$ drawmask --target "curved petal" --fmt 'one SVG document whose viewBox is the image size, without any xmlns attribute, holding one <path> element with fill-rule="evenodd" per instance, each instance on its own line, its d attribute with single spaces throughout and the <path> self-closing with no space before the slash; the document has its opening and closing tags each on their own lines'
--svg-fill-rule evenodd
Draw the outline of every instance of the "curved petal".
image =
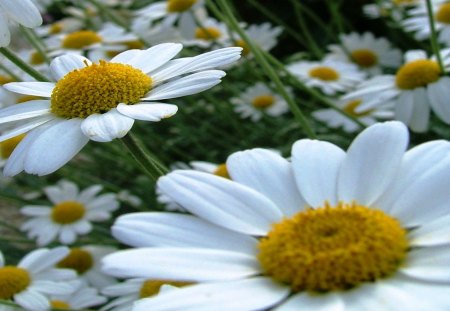
<svg viewBox="0 0 450 311">
<path fill-rule="evenodd" d="M 0 123 L 4 123 L 9 122 L 32 118 L 50 113 L 50 100 L 33 100 L 22 104 L 9 106 L 0 110 Z"/>
<path fill-rule="evenodd" d="M 51 62 L 50 66 L 50 70 L 53 78 L 57 81 L 63 78 L 67 74 L 72 71 L 83 68 L 92 64 L 90 60 L 80 55 L 72 54 L 67 54 L 56 58 Z"/>
<path fill-rule="evenodd" d="M 323 295 L 312 295 L 308 293 L 301 293 L 291 297 L 279 307 L 274 309 L 277 311 L 295 311 L 303 309 L 305 310 L 324 311 L 347 311 L 343 302 L 341 298 L 337 294 L 333 293 L 327 293 Z"/>
<path fill-rule="evenodd" d="M 26 310 L 45 311 L 50 308 L 50 304 L 48 299 L 42 294 L 34 290 L 25 290 L 15 295 L 14 296 L 14 301 L 24 308 Z"/>
<path fill-rule="evenodd" d="M 438 117 L 443 121 L 448 124 L 450 124 L 450 106 L 448 103 L 448 91 L 450 88 L 450 77 L 442 77 L 436 82 L 428 85 L 427 90 L 427 94 L 432 108 Z"/>
<path fill-rule="evenodd" d="M 32 119 L 28 120 L 28 122 L 23 123 L 19 126 L 17 126 L 10 130 L 6 132 L 2 133 L 2 135 L 0 135 L 0 142 L 4 141 L 6 140 L 17 136 L 28 132 L 42 125 L 47 123 L 53 119 L 54 119 L 54 117 L 50 115 L 45 115 L 37 117 L 36 117 Z"/>
<path fill-rule="evenodd" d="M 450 244 L 450 215 L 445 215 L 445 216 L 437 218 L 433 221 L 424 223 L 420 227 L 409 232 L 409 242 L 411 246 L 433 246 L 446 245 Z"/>
<path fill-rule="evenodd" d="M 430 107 L 428 101 L 425 88 L 421 87 L 414 90 L 413 93 L 414 99 L 413 110 L 411 118 L 408 124 L 411 130 L 419 133 L 427 131 L 428 127 L 430 111 Z"/>
<path fill-rule="evenodd" d="M 152 121 L 156 122 L 162 119 L 171 117 L 177 112 L 178 108 L 176 105 L 160 103 L 145 103 L 130 105 L 126 105 L 121 103 L 117 107 L 117 111 L 122 114 L 126 116 L 137 120 Z"/>
<path fill-rule="evenodd" d="M 19 262 L 18 266 L 26 269 L 30 271 L 34 274 L 44 271 L 46 269 L 51 268 L 62 259 L 69 254 L 70 251 L 67 247 L 61 246 L 51 249 L 38 249 L 28 254 Z"/>
<path fill-rule="evenodd" d="M 126 135 L 132 127 L 134 123 L 134 119 L 126 116 L 118 112 L 117 109 L 112 109 L 106 113 L 102 114 L 95 114 L 91 115 L 82 121 L 81 126 L 81 130 L 89 139 L 100 142 L 107 142 L 111 141 L 116 138 L 120 138 Z"/>
<path fill-rule="evenodd" d="M 11 82 L 2 86 L 12 92 L 28 95 L 40 96 L 50 98 L 54 87 L 55 87 L 55 83 L 49 82 Z"/>
<path fill-rule="evenodd" d="M 23 0 L 19 1 L 9 0 L 2 0 L 0 3 L 0 7 L 7 11 L 8 15 L 10 15 L 15 21 L 24 26 L 30 28 L 34 28 L 42 24 L 43 21 L 40 13 L 38 9 L 35 5 L 31 0 Z"/>
</svg>

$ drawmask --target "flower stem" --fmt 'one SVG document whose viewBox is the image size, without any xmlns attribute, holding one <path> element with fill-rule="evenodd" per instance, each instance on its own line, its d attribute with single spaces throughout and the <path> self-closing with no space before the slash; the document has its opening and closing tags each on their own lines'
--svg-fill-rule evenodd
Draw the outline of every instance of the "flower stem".
<svg viewBox="0 0 450 311">
<path fill-rule="evenodd" d="M 168 173 L 168 169 L 152 154 L 151 154 L 135 136 L 130 133 L 128 133 L 125 137 L 121 138 L 121 141 L 131 154 L 135 160 L 141 167 L 149 178 L 153 181 L 156 182 L 159 177 Z"/>
<path fill-rule="evenodd" d="M 44 49 L 44 45 L 42 44 L 41 40 L 34 31 L 33 29 L 20 26 L 21 31 L 25 36 L 30 43 L 43 58 L 46 63 L 50 64 L 51 60 L 46 53 Z"/>
<path fill-rule="evenodd" d="M 431 0 L 426 0 L 427 12 L 428 14 L 429 24 L 431 31 L 431 35 L 430 39 L 432 48 L 434 53 L 436 56 L 441 72 L 442 73 L 446 72 L 445 71 L 442 59 L 440 53 L 439 45 L 437 40 L 437 36 L 434 18 Z"/>
<path fill-rule="evenodd" d="M 49 82 L 49 79 L 37 71 L 17 56 L 12 51 L 5 47 L 1 47 L 3 48 L 0 48 L 0 53 L 2 54 L 18 67 L 25 72 L 38 81 L 45 82 Z"/>
<path fill-rule="evenodd" d="M 116 24 L 120 26 L 129 32 L 131 32 L 131 29 L 127 22 L 125 21 L 119 16 L 112 11 L 107 7 L 98 1 L 96 0 L 88 0 L 88 2 L 89 2 L 93 5 L 110 20 Z"/>
</svg>

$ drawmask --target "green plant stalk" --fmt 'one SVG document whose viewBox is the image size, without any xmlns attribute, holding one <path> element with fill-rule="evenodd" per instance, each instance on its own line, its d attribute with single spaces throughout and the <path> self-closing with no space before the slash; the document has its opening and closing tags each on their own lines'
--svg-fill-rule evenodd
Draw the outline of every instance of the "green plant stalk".
<svg viewBox="0 0 450 311">
<path fill-rule="evenodd" d="M 433 51 L 436 56 L 438 64 L 440 68 L 441 73 L 445 74 L 445 70 L 440 52 L 439 45 L 437 41 L 437 36 L 435 24 L 432 7 L 431 0 L 426 0 L 427 10 L 429 22 L 429 24 L 431 31 L 431 35 L 430 39 L 432 48 Z"/>
<path fill-rule="evenodd" d="M 43 58 L 46 63 L 50 64 L 51 60 L 46 53 L 44 49 L 44 45 L 42 44 L 41 40 L 33 30 L 33 29 L 28 28 L 21 26 L 20 27 L 20 28 L 22 32 L 30 43 L 35 49 Z"/>
<path fill-rule="evenodd" d="M 0 53 L 2 54 L 18 67 L 25 72 L 38 81 L 43 82 L 49 82 L 50 80 L 40 73 L 33 68 L 17 56 L 16 56 L 14 52 L 5 47 L 1 47 L 3 48 L 0 48 Z"/>
<path fill-rule="evenodd" d="M 308 121 L 291 97 L 289 95 L 275 71 L 268 62 L 258 46 L 254 44 L 243 30 L 242 30 L 237 21 L 232 14 L 230 7 L 228 5 L 226 0 L 219 0 L 219 2 L 230 26 L 230 27 L 236 31 L 249 47 L 256 59 L 260 64 L 268 77 L 273 81 L 277 90 L 281 96 L 285 99 L 289 106 L 291 111 L 296 119 L 302 127 L 308 137 L 312 139 L 316 138 L 316 136 Z"/>
</svg>

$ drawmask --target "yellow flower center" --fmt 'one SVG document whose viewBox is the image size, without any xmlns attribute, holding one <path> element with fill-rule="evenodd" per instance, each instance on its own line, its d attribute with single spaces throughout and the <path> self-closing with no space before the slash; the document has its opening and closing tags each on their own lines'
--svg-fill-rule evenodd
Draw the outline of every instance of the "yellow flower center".
<svg viewBox="0 0 450 311">
<path fill-rule="evenodd" d="M 230 175 L 229 174 L 225 163 L 218 165 L 214 172 L 213 173 L 214 175 L 229 179 L 231 179 Z"/>
<path fill-rule="evenodd" d="M 222 34 L 221 34 L 220 30 L 214 27 L 205 27 L 203 28 L 197 28 L 195 31 L 195 38 L 205 40 L 215 40 L 221 37 Z"/>
<path fill-rule="evenodd" d="M 20 134 L 20 135 L 13 137 L 2 142 L 0 142 L 0 154 L 1 158 L 5 159 L 9 158 L 12 153 L 17 146 L 22 140 L 25 136 L 27 134 Z"/>
<path fill-rule="evenodd" d="M 27 288 L 31 283 L 31 277 L 27 270 L 18 267 L 12 266 L 5 266 L 0 269 L 0 299 L 11 299 L 15 295 L 21 292 Z"/>
<path fill-rule="evenodd" d="M 23 95 L 25 96 L 20 96 L 16 101 L 17 104 L 22 103 L 29 101 L 34 100 L 42 99 L 42 97 L 31 95 Z"/>
<path fill-rule="evenodd" d="M 56 34 L 60 33 L 63 29 L 63 24 L 61 23 L 54 23 L 50 26 L 49 30 L 49 34 Z"/>
<path fill-rule="evenodd" d="M 235 45 L 242 48 L 242 54 L 243 56 L 247 56 L 251 51 L 249 47 L 245 41 L 241 39 L 235 41 Z"/>
<path fill-rule="evenodd" d="M 443 3 L 439 8 L 435 16 L 436 20 L 441 23 L 448 24 L 450 24 L 450 3 Z"/>
<path fill-rule="evenodd" d="M 170 12 L 174 13 L 177 12 L 183 12 L 188 10 L 198 1 L 196 0 L 168 0 L 167 3 L 167 11 Z"/>
<path fill-rule="evenodd" d="M 353 61 L 361 67 L 366 68 L 372 67 L 378 63 L 378 56 L 372 51 L 368 49 L 358 49 L 353 51 L 352 51 L 350 55 Z"/>
<path fill-rule="evenodd" d="M 63 301 L 59 300 L 52 300 L 51 299 L 50 304 L 52 308 L 66 310 L 71 309 L 71 306 L 67 303 Z"/>
<path fill-rule="evenodd" d="M 440 75 L 440 70 L 439 66 L 436 61 L 422 59 L 410 62 L 404 65 L 397 71 L 396 78 L 396 84 L 400 89 L 404 89 L 408 90 L 413 89 L 420 87 L 423 87 L 439 79 Z"/>
<path fill-rule="evenodd" d="M 98 34 L 93 31 L 87 30 L 82 30 L 84 31 L 79 31 L 71 33 L 65 36 L 61 44 L 62 48 L 73 49 L 82 49 L 94 44 L 102 41 L 102 39 Z"/>
<path fill-rule="evenodd" d="M 181 287 L 192 284 L 191 282 L 168 281 L 163 280 L 146 280 L 141 287 L 139 294 L 139 298 L 144 298 L 153 296 L 158 294 L 160 290 L 160 288 L 164 285 L 171 285 L 177 287 Z"/>
<path fill-rule="evenodd" d="M 348 102 L 343 109 L 346 112 L 351 115 L 355 117 L 359 117 L 366 116 L 372 113 L 373 111 L 374 110 L 370 110 L 359 112 L 357 112 L 355 111 L 358 106 L 362 103 L 362 100 L 355 100 Z"/>
<path fill-rule="evenodd" d="M 260 241 L 258 258 L 266 274 L 278 281 L 289 285 L 294 292 L 301 291 L 308 291 L 319 292 L 350 289 L 364 282 L 370 282 L 389 276 L 397 270 L 405 258 L 408 247 L 407 233 L 397 220 L 389 216 L 382 211 L 368 208 L 355 203 L 349 204 L 340 203 L 335 207 L 331 207 L 326 202 L 325 207 L 317 209 L 309 209 L 299 213 L 275 225 L 268 235 Z"/>
<path fill-rule="evenodd" d="M 271 95 L 262 95 L 255 97 L 252 101 L 252 106 L 258 109 L 265 109 L 273 105 L 275 101 L 274 97 Z"/>
<path fill-rule="evenodd" d="M 63 118 L 84 118 L 92 114 L 106 112 L 115 107 L 120 103 L 131 104 L 137 103 L 151 88 L 152 80 L 140 70 L 128 65 L 116 63 L 108 63 L 101 60 L 99 64 L 93 64 L 84 68 L 70 72 L 57 82 L 51 96 L 51 111 L 55 114 Z"/>
<path fill-rule="evenodd" d="M 16 81 L 12 78 L 8 76 L 2 75 L 0 75 L 0 85 L 3 85 L 7 83 L 13 82 Z"/>
<path fill-rule="evenodd" d="M 314 78 L 316 78 L 325 81 L 335 81 L 339 79 L 339 73 L 335 70 L 332 68 L 324 66 L 319 66 L 314 68 L 313 68 L 309 71 L 309 75 Z"/>
<path fill-rule="evenodd" d="M 131 49 L 142 49 L 146 46 L 139 40 L 134 40 L 132 41 L 122 42 L 121 44 L 125 45 L 127 47 L 123 50 L 111 51 L 107 51 L 106 53 L 108 57 L 112 58 L 121 53 L 124 51 Z"/>
<path fill-rule="evenodd" d="M 76 271 L 80 275 L 84 273 L 92 268 L 94 264 L 94 260 L 92 256 L 89 252 L 79 248 L 72 248 L 69 254 L 57 264 L 57 267 L 62 268 L 72 269 Z"/>
<path fill-rule="evenodd" d="M 76 201 L 64 201 L 59 203 L 52 208 L 51 217 L 53 221 L 59 224 L 68 224 L 73 223 L 81 219 L 84 215 L 86 211 L 84 205 Z"/>
<path fill-rule="evenodd" d="M 45 61 L 44 57 L 39 53 L 40 52 L 35 51 L 30 54 L 30 61 L 29 59 L 30 64 L 35 65 L 39 65 L 44 63 Z"/>
</svg>

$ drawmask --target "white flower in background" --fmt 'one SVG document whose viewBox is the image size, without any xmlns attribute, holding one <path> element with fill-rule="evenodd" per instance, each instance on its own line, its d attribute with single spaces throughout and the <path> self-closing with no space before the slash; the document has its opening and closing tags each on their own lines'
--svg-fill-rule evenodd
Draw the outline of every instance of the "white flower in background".
<svg viewBox="0 0 450 311">
<path fill-rule="evenodd" d="M 98 290 L 94 288 L 88 287 L 81 283 L 76 291 L 70 294 L 62 295 L 57 295 L 53 294 L 49 296 L 51 308 L 66 310 L 84 310 L 91 307 L 100 305 L 105 303 L 108 300 L 104 297 L 99 295 Z"/>
<path fill-rule="evenodd" d="M 356 113 L 356 110 L 364 101 L 366 99 L 360 98 L 361 99 L 349 100 L 338 100 L 335 105 L 340 109 L 346 112 L 367 126 L 374 124 L 379 120 L 389 120 L 394 118 L 394 102 L 389 101 L 372 109 L 364 110 Z M 325 109 L 320 109 L 312 112 L 312 116 L 318 120 L 324 122 L 328 126 L 332 128 L 343 128 L 344 131 L 349 132 L 354 132 L 360 129 L 359 125 L 351 119 L 335 110 L 330 108 Z"/>
<path fill-rule="evenodd" d="M 181 36 L 177 27 L 169 24 L 158 23 L 150 22 L 147 18 L 143 17 L 137 17 L 132 20 L 132 26 L 131 24 L 132 32 L 134 33 L 147 42 L 151 43 L 153 45 L 162 43 L 173 42 L 181 42 Z"/>
<path fill-rule="evenodd" d="M 42 175 L 51 173 L 64 165 L 79 152 L 90 139 L 95 141 L 106 142 L 125 136 L 132 127 L 135 120 L 141 120 L 155 122 L 174 115 L 178 106 L 157 102 L 162 100 L 180 97 L 198 93 L 217 85 L 225 75 L 224 71 L 210 69 L 228 64 L 240 58 L 241 47 L 227 48 L 216 50 L 193 57 L 189 57 L 172 60 L 182 49 L 182 44 L 167 43 L 157 45 L 146 50 L 130 50 L 117 55 L 109 62 L 92 63 L 86 58 L 76 55 L 64 55 L 53 60 L 50 66 L 51 73 L 56 82 L 18 82 L 6 84 L 6 88 L 17 93 L 40 96 L 47 99 L 31 101 L 0 110 L 0 126 L 6 123 L 15 125 L 14 129 L 0 136 L 0 142 L 23 133 L 30 132 L 12 154 L 5 167 L 4 174 L 12 176 L 24 170 L 28 173 Z"/>
<path fill-rule="evenodd" d="M 360 70 L 356 65 L 349 63 L 326 59 L 322 61 L 298 61 L 287 66 L 288 70 L 308 87 L 313 87 L 318 88 L 327 95 L 334 95 L 340 92 L 345 92 L 353 88 L 365 78 L 366 74 Z"/>
<path fill-rule="evenodd" d="M 373 34 L 368 31 L 361 35 L 355 32 L 351 32 L 353 33 L 340 35 L 341 45 L 333 44 L 328 47 L 331 52 L 327 56 L 327 58 L 342 61 L 352 62 L 358 65 L 362 69 L 373 75 L 381 74 L 383 68 L 398 68 L 402 62 L 402 54 L 400 50 L 392 47 L 388 40 L 384 38 L 375 38 Z"/>
<path fill-rule="evenodd" d="M 165 1 L 158 1 L 151 4 L 135 12 L 137 16 L 146 18 L 151 21 L 158 19 L 164 18 L 163 23 L 166 24 L 173 24 L 180 19 L 185 18 L 191 14 L 196 14 L 197 11 L 204 11 L 204 0 L 167 0 Z"/>
<path fill-rule="evenodd" d="M 352 100 L 364 97 L 366 100 L 356 108 L 355 112 L 367 111 L 385 103 L 389 101 L 394 102 L 395 108 L 395 119 L 404 122 L 412 131 L 419 132 L 427 132 L 430 116 L 430 109 L 432 109 L 436 116 L 446 124 L 450 124 L 450 106 L 448 102 L 450 95 L 450 77 L 444 76 L 440 69 L 435 57 L 428 58 L 425 52 L 420 50 L 415 50 L 406 52 L 404 65 L 400 67 L 395 75 L 385 75 L 377 76 L 360 84 L 356 90 L 351 92 L 343 97 L 346 100 Z M 450 66 L 450 50 L 442 50 L 441 55 L 446 68 Z"/>
<path fill-rule="evenodd" d="M 132 194 L 127 190 L 122 190 L 117 193 L 116 198 L 120 201 L 130 205 L 134 207 L 137 207 L 141 205 L 142 204 L 142 200 L 137 196 Z"/>
<path fill-rule="evenodd" d="M 0 47 L 4 47 L 9 45 L 11 37 L 8 22 L 13 21 L 18 23 L 28 28 L 34 28 L 42 24 L 43 21 L 39 11 L 35 4 L 30 0 L 0 0 Z"/>
<path fill-rule="evenodd" d="M 16 266 L 12 265 L 5 265 L 3 254 L 0 251 L 0 299 L 13 301 L 26 310 L 41 311 L 49 310 L 50 306 L 48 294 L 59 294 L 64 295 L 69 294 L 76 290 L 77 282 L 71 282 L 76 278 L 76 274 L 72 271 L 67 269 L 56 269 L 52 266 L 68 254 L 69 249 L 65 247 L 59 247 L 51 249 L 41 248 L 33 251 L 24 256 Z"/>
<path fill-rule="evenodd" d="M 265 115 L 276 117 L 286 113 L 289 109 L 287 102 L 279 95 L 274 92 L 262 82 L 259 82 L 254 85 L 249 87 L 238 97 L 231 98 L 230 101 L 234 106 L 233 110 L 243 118 L 249 118 L 255 122 L 260 120 Z"/>
<path fill-rule="evenodd" d="M 278 36 L 282 33 L 283 29 L 279 26 L 273 26 L 268 22 L 259 25 L 251 24 L 248 28 L 244 28 L 245 33 L 251 40 L 255 44 L 263 51 L 269 51 L 277 45 Z M 232 45 L 239 46 L 243 48 L 242 56 L 252 56 L 250 49 L 246 43 L 242 39 L 238 39 L 231 43 Z M 237 33 L 234 35 L 238 37 Z"/>
<path fill-rule="evenodd" d="M 188 282 L 164 281 L 156 280 L 151 280 L 140 278 L 133 278 L 135 279 L 130 279 L 118 284 L 105 287 L 101 293 L 114 299 L 99 310 L 104 311 L 108 310 L 115 311 L 131 311 L 135 302 L 141 299 L 157 295 L 165 290 L 169 285 L 171 289 L 175 289 L 181 287 L 192 284 Z"/>
<path fill-rule="evenodd" d="M 57 21 L 53 23 L 40 26 L 35 29 L 36 33 L 41 37 L 45 37 L 59 35 L 63 33 L 70 33 L 81 30 L 84 26 L 82 21 L 78 19 L 70 17 L 66 17 Z"/>
<path fill-rule="evenodd" d="M 26 231 L 29 238 L 37 240 L 37 245 L 46 245 L 57 239 L 62 244 L 71 244 L 75 242 L 78 235 L 85 235 L 93 230 L 91 222 L 100 222 L 110 219 L 112 212 L 119 208 L 119 204 L 114 193 L 98 194 L 102 190 L 102 186 L 96 185 L 89 187 L 80 192 L 76 184 L 68 181 L 61 181 L 58 185 L 43 188 L 49 200 L 53 203 L 53 206 L 35 206 L 31 205 L 21 208 L 21 214 L 32 217 L 21 226 L 21 230 Z"/>
<path fill-rule="evenodd" d="M 381 18 L 385 18 L 389 17 L 398 22 L 403 20 L 406 10 L 419 4 L 421 2 L 418 0 L 381 0 L 376 2 L 376 4 L 369 4 L 363 5 L 363 11 L 366 16 L 373 19 Z"/>
<path fill-rule="evenodd" d="M 99 290 L 101 290 L 107 286 L 117 283 L 117 280 L 113 277 L 106 274 L 101 271 L 101 259 L 107 255 L 117 251 L 113 247 L 94 245 L 81 246 L 83 247 L 72 248 L 68 254 L 58 262 L 56 263 L 56 267 L 75 270 L 80 280 L 87 286 L 92 286 Z"/>
<path fill-rule="evenodd" d="M 172 172 L 161 178 L 160 187 L 193 215 L 152 212 L 127 214 L 118 218 L 112 228 L 113 235 L 121 241 L 138 248 L 116 252 L 105 257 L 103 271 L 116 276 L 164 279 L 199 283 L 138 301 L 133 310 L 230 310 L 239 311 L 262 310 L 339 310 L 346 311 L 379 310 L 401 311 L 450 310 L 448 273 L 450 213 L 448 185 L 450 181 L 450 143 L 443 140 L 428 142 L 407 151 L 408 130 L 402 123 L 393 121 L 370 126 L 357 137 L 346 152 L 331 143 L 306 139 L 299 140 L 292 146 L 292 163 L 265 149 L 256 149 L 235 153 L 228 158 L 227 165 L 232 181 L 209 174 L 184 170 Z"/>
<path fill-rule="evenodd" d="M 209 47 L 215 44 L 222 46 L 229 45 L 230 37 L 226 24 L 213 18 L 204 17 L 199 19 L 200 25 L 190 15 L 180 21 L 179 31 L 182 39 L 181 42 L 187 46 L 197 46 L 205 48 Z"/>
</svg>

